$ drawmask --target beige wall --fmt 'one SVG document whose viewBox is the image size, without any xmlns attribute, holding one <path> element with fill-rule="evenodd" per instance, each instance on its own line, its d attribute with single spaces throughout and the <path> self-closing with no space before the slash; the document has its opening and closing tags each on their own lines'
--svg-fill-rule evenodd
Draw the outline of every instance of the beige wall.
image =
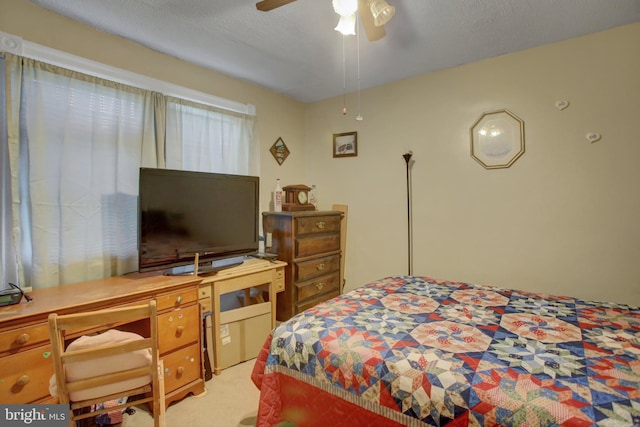
<svg viewBox="0 0 640 427">
<path fill-rule="evenodd" d="M 21 37 L 25 40 L 130 71 L 238 102 L 254 104 L 257 111 L 259 136 L 261 144 L 261 207 L 267 211 L 276 176 L 287 182 L 294 181 L 304 174 L 304 104 L 260 87 L 177 59 L 143 47 L 130 41 L 103 33 L 23 0 L 1 0 L 0 5 L 0 31 Z M 278 138 L 282 136 L 292 153 L 282 166 L 277 165 L 268 149 Z"/>
<path fill-rule="evenodd" d="M 402 154 L 412 149 L 414 273 L 449 280 L 459 280 L 582 297 L 640 304 L 640 98 L 640 23 L 567 41 L 425 75 L 362 92 L 362 122 L 340 116 L 341 99 L 333 99 L 308 106 L 306 128 L 309 179 L 317 185 L 322 208 L 338 202 L 349 204 L 346 270 L 347 290 L 387 275 L 407 273 L 406 167 Z M 486 170 L 470 157 L 469 128 L 483 112 L 507 108 L 525 121 L 526 153 L 508 169 Z M 358 157 L 333 159 L 331 153 L 332 132 L 358 131 Z M 589 132 L 602 133 L 602 140 L 591 145 L 584 137 Z M 554 105 L 560 98 L 570 101 L 570 108 L 560 112 Z"/>
<path fill-rule="evenodd" d="M 361 100 L 364 122 L 340 115 L 341 98 L 305 105 L 249 83 L 187 63 L 87 27 L 22 0 L 0 1 L 0 31 L 17 35 L 29 41 L 207 93 L 256 106 L 261 147 L 262 208 L 266 211 L 276 176 L 285 184 L 302 183 L 318 185 L 321 208 L 330 208 L 333 203 L 349 204 L 346 268 L 347 290 L 383 276 L 407 273 L 406 170 L 402 154 L 412 149 L 414 273 L 440 278 L 640 304 L 640 166 L 640 147 L 637 129 L 640 110 L 640 23 L 563 42 L 430 74 L 363 91 Z M 510 169 L 486 170 L 469 157 L 469 127 L 484 112 L 505 108 L 514 112 L 525 121 L 526 152 Z M 358 131 L 360 153 L 354 158 L 332 159 L 332 133 Z M 267 149 L 281 136 L 293 153 L 281 167 L 276 164 Z M 586 132 L 601 132 L 603 139 L 593 145 L 585 141 Z M 553 107 L 556 99 L 570 100 L 570 107 L 562 112 Z M 348 102 L 355 106 L 353 93 Z"/>
</svg>

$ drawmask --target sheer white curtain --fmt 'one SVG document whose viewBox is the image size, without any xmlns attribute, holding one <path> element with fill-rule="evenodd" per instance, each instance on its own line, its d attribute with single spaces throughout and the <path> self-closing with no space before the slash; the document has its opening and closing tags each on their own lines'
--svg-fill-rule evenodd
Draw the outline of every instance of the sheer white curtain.
<svg viewBox="0 0 640 427">
<path fill-rule="evenodd" d="M 139 167 L 157 167 L 259 176 L 259 144 L 255 132 L 255 117 L 184 100 L 71 71 L 34 60 L 8 54 L 5 59 L 7 86 L 6 112 L 7 118 L 6 135 L 9 158 L 11 207 L 4 206 L 2 244 L 0 273 L 3 281 L 11 268 L 10 251 L 3 249 L 8 245 L 15 247 L 18 284 L 39 288 L 124 274 L 137 269 L 137 204 Z M 8 203 L 7 192 L 3 191 L 4 201 Z"/>
<path fill-rule="evenodd" d="M 170 169 L 180 169 L 197 171 L 259 176 L 259 151 L 258 142 L 255 136 L 255 118 L 250 116 L 171 97 L 167 97 L 166 118 L 166 167 Z"/>
<path fill-rule="evenodd" d="M 154 122 L 154 107 L 156 94 L 73 72 L 28 59 L 14 57 L 11 62 L 12 100 L 12 115 L 9 126 L 10 147 L 17 155 L 18 181 L 13 184 L 19 188 L 21 257 L 25 282 L 35 287 L 45 287 L 123 274 L 137 269 L 137 207 L 139 166 L 156 167 L 158 163 Z"/>
<path fill-rule="evenodd" d="M 5 72 L 4 57 L 0 57 L 0 230 L 3 236 L 7 236 L 0 241 L 0 289 L 4 289 L 9 287 L 8 283 L 19 283 L 17 269 L 17 260 L 15 252 L 15 245 L 12 237 L 13 235 L 12 229 L 13 221 L 11 197 L 11 181 L 9 155 L 7 136 L 7 122 L 5 88 Z"/>
</svg>

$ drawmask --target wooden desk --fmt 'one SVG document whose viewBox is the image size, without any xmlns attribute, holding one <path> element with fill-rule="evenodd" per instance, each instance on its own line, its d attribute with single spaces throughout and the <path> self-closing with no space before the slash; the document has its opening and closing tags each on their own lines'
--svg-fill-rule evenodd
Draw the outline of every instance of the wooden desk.
<svg viewBox="0 0 640 427">
<path fill-rule="evenodd" d="M 201 317 L 198 302 L 198 288 L 201 278 L 189 276 L 174 277 L 148 274 L 131 274 L 123 276 L 36 290 L 30 293 L 33 301 L 0 308 L 0 403 L 46 403 L 55 402 L 48 392 L 49 379 L 53 374 L 53 365 L 49 357 L 51 349 L 48 332 L 47 319 L 50 313 L 64 314 L 130 305 L 156 300 L 158 309 L 159 349 L 165 368 L 166 406 L 190 394 L 199 394 L 205 391 L 202 366 Z"/>
<path fill-rule="evenodd" d="M 220 333 L 220 326 L 232 324 L 267 315 L 270 320 L 267 324 L 267 331 L 261 342 L 257 342 L 257 350 L 261 347 L 268 335 L 268 331 L 276 326 L 276 293 L 284 290 L 284 268 L 287 264 L 281 261 L 268 261 L 257 259 L 247 259 L 243 264 L 237 267 L 222 270 L 213 275 L 203 277 L 200 286 L 201 303 L 203 307 L 208 304 L 201 299 L 211 295 L 210 303 L 212 315 L 212 338 L 214 361 L 214 372 L 217 376 L 227 364 L 223 360 L 222 354 L 224 346 L 227 342 L 223 343 L 223 338 Z M 221 311 L 220 295 L 236 291 L 244 291 L 245 306 L 226 311 Z M 250 302 L 250 288 L 256 288 L 268 295 L 268 302 L 259 297 L 255 300 Z M 251 351 L 246 352 L 241 351 L 239 362 L 255 357 Z M 244 350 L 247 346 L 244 342 L 240 345 Z M 261 340 L 260 336 L 255 338 Z"/>
</svg>

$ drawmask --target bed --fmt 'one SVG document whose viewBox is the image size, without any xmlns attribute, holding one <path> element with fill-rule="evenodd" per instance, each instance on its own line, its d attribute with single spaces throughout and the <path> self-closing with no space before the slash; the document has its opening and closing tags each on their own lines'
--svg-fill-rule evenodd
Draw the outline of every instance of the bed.
<svg viewBox="0 0 640 427">
<path fill-rule="evenodd" d="M 251 379 L 260 390 L 257 426 L 444 426 L 528 426 L 551 425 L 584 426 L 640 426 L 640 308 L 456 282 L 445 282 L 417 276 L 396 276 L 382 279 L 318 305 L 283 322 L 270 333 L 254 365 Z"/>
</svg>

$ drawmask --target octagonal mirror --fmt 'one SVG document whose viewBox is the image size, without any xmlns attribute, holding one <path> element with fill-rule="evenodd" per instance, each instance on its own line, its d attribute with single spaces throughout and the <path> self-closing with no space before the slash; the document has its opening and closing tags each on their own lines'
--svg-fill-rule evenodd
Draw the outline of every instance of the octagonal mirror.
<svg viewBox="0 0 640 427">
<path fill-rule="evenodd" d="M 483 113 L 470 129 L 471 137 L 471 157 L 487 169 L 508 168 L 525 152 L 524 129 L 524 123 L 518 116 L 507 110 L 499 110 L 493 112 Z"/>
</svg>

